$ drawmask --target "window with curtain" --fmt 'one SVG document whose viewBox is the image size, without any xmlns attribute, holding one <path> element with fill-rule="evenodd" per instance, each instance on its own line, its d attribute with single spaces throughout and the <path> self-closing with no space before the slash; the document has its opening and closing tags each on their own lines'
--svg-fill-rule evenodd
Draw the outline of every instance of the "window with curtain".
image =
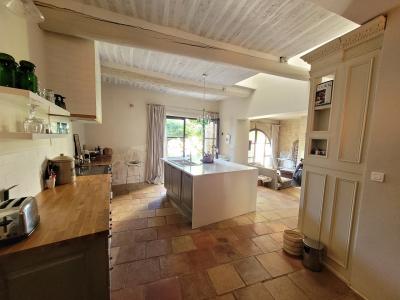
<svg viewBox="0 0 400 300">
<path fill-rule="evenodd" d="M 270 139 L 268 137 L 264 132 L 258 129 L 252 129 L 249 133 L 248 161 L 250 163 L 256 163 L 268 167 L 272 166 L 272 151 Z"/>
<path fill-rule="evenodd" d="M 204 129 L 202 123 L 196 119 L 191 118 L 167 116 L 166 121 L 166 136 L 167 140 L 166 155 L 168 157 L 183 157 L 191 155 L 194 160 L 202 158 L 203 154 L 203 140 L 205 152 L 212 152 L 213 146 L 218 148 L 218 120 L 213 120 L 204 126 Z"/>
</svg>

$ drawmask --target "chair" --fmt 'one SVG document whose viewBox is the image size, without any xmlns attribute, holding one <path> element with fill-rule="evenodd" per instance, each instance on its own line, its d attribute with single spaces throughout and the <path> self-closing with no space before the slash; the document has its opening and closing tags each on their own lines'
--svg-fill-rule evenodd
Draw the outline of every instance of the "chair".
<svg viewBox="0 0 400 300">
<path fill-rule="evenodd" d="M 134 161 L 129 161 L 125 162 L 126 168 L 126 185 L 128 182 L 128 178 L 131 177 L 136 177 L 138 178 L 138 182 L 141 182 L 141 169 L 142 163 L 141 161 L 133 160 Z M 131 175 L 129 175 L 129 169 L 132 168 L 135 170 L 133 171 L 137 170 L 137 172 Z"/>
</svg>

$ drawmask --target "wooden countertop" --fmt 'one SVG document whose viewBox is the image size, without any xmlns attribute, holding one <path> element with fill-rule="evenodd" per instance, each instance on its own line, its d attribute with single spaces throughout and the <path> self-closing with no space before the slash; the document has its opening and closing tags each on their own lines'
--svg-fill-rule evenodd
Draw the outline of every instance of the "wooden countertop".
<svg viewBox="0 0 400 300">
<path fill-rule="evenodd" d="M 40 223 L 38 227 L 27 239 L 8 246 L 0 246 L 0 256 L 49 245 L 59 242 L 86 236 L 97 234 L 108 234 L 109 226 L 109 217 L 111 178 L 110 174 L 99 175 L 83 176 L 77 177 L 75 183 L 58 186 L 54 189 L 48 189 L 36 195 L 38 203 L 40 218 Z"/>
</svg>

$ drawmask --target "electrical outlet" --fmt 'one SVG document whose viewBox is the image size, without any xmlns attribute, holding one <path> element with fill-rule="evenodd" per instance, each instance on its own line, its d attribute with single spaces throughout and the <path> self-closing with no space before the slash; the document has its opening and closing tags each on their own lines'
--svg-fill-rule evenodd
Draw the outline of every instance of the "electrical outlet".
<svg viewBox="0 0 400 300">
<path fill-rule="evenodd" d="M 385 174 L 382 172 L 377 172 L 373 171 L 372 173 L 371 171 L 370 178 L 372 181 L 381 182 L 381 183 L 385 181 L 384 180 Z"/>
</svg>

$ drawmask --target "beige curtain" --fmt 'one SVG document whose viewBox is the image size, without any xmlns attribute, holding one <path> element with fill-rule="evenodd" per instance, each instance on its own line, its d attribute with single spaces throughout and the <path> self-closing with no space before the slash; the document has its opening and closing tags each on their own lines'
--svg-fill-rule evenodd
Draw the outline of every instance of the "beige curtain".
<svg viewBox="0 0 400 300">
<path fill-rule="evenodd" d="M 272 158 L 272 164 L 274 169 L 278 168 L 279 147 L 279 126 L 281 125 L 273 124 L 271 126 L 271 138 Z"/>
<path fill-rule="evenodd" d="M 164 142 L 165 122 L 166 116 L 165 111 L 165 107 L 161 105 L 148 104 L 148 112 L 147 141 L 146 163 L 145 176 L 146 182 L 154 184 L 162 183 L 163 173 L 163 163 L 159 160 L 163 157 Z"/>
</svg>

